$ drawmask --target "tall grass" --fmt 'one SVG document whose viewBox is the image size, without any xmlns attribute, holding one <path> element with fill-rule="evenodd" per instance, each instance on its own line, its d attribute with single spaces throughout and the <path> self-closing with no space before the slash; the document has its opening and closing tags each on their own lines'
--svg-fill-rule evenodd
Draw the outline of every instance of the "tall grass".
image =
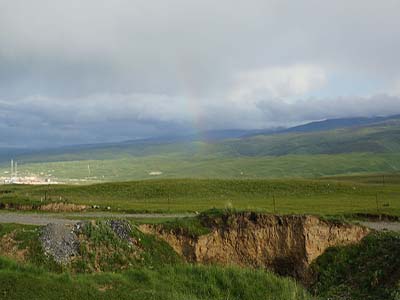
<svg viewBox="0 0 400 300">
<path fill-rule="evenodd" d="M 340 300 L 343 299 L 366 300 L 398 300 L 400 296 L 400 234 L 392 232 L 386 232 L 382 233 L 373 233 L 362 240 L 359 244 L 346 246 L 336 247 L 329 249 L 313 263 L 312 267 L 315 277 L 315 281 L 311 288 L 314 292 L 319 295 L 324 299 Z"/>
<path fill-rule="evenodd" d="M 121 273 L 101 273 L 93 275 L 82 275 L 56 274 L 38 270 L 29 266 L 23 267 L 0 257 L 0 299 L 28 299 L 32 300 L 39 299 L 108 299 L 169 300 L 195 300 L 199 299 L 218 300 L 226 299 L 249 300 L 261 299 L 270 300 L 294 300 L 311 299 L 303 288 L 290 279 L 280 278 L 271 273 L 260 270 L 243 269 L 232 267 L 225 268 L 213 266 L 198 266 L 186 265 L 164 266 L 153 269 L 145 268 L 129 270 Z"/>
</svg>

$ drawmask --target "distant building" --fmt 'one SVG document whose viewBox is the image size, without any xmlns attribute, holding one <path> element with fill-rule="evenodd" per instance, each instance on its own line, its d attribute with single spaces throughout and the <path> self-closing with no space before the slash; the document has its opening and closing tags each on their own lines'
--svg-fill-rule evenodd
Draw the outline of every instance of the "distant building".
<svg viewBox="0 0 400 300">
<path fill-rule="evenodd" d="M 162 175 L 162 172 L 160 171 L 153 171 L 149 172 L 149 175 L 152 176 L 157 176 Z"/>
</svg>

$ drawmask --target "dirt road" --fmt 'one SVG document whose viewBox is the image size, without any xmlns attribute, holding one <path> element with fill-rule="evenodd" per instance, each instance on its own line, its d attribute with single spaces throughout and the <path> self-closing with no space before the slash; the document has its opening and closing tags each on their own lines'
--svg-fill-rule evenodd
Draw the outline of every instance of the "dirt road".
<svg viewBox="0 0 400 300">
<path fill-rule="evenodd" d="M 194 216 L 194 214 L 187 213 L 177 214 L 163 214 L 147 213 L 139 214 L 117 213 L 98 212 L 76 213 L 32 213 L 26 212 L 22 213 L 18 212 L 10 212 L 0 211 L 0 223 L 14 223 L 30 225 L 45 225 L 49 223 L 66 224 L 74 224 L 84 219 L 93 218 L 120 218 L 143 219 L 168 218 L 178 218 Z M 396 231 L 400 232 L 400 222 L 383 222 L 361 221 L 360 224 L 372 229 L 380 231 L 387 230 Z"/>
<path fill-rule="evenodd" d="M 376 222 L 368 221 L 358 222 L 366 227 L 379 231 L 389 230 L 390 231 L 396 231 L 400 232 L 400 222 L 386 222 L 380 221 Z"/>
<path fill-rule="evenodd" d="M 194 216 L 194 214 L 185 213 L 181 214 L 148 214 L 150 213 L 142 214 L 124 214 L 99 212 L 87 213 L 72 213 L 68 214 L 43 213 L 29 213 L 7 212 L 0 212 L 0 223 L 15 223 L 29 225 L 45 225 L 49 223 L 66 224 L 74 224 L 78 222 L 82 219 L 93 218 L 128 218 L 137 219 L 170 218 L 179 218 L 191 216 Z"/>
</svg>

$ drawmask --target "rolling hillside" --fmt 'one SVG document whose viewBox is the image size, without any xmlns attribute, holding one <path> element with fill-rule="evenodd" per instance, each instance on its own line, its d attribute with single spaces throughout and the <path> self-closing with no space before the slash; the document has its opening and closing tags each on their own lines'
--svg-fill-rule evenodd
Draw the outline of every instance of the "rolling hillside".
<svg viewBox="0 0 400 300">
<path fill-rule="evenodd" d="M 231 147 L 233 151 L 241 155 L 252 156 L 272 155 L 276 156 L 292 154 L 336 154 L 360 152 L 379 153 L 391 153 L 400 152 L 400 117 L 382 122 L 361 126 L 355 126 L 325 131 L 316 131 L 306 132 L 262 135 L 229 141 L 223 143 L 224 146 Z"/>
<path fill-rule="evenodd" d="M 281 130 L 265 133 L 259 131 L 255 132 L 232 131 L 209 134 L 210 139 L 199 139 L 194 136 L 141 140 L 110 144 L 72 146 L 16 155 L 13 158 L 19 161 L 21 175 L 32 173 L 62 179 L 75 179 L 93 181 L 107 181 L 152 178 L 151 172 L 157 172 L 159 177 L 170 178 L 194 177 L 203 178 L 265 178 L 288 177 L 315 177 L 346 174 L 363 173 L 396 172 L 400 169 L 400 116 L 380 118 L 360 118 L 331 120 L 311 123 L 290 129 Z M 3 157 L 3 173 L 7 171 L 9 156 Z M 323 130 L 327 128 L 335 129 Z"/>
</svg>

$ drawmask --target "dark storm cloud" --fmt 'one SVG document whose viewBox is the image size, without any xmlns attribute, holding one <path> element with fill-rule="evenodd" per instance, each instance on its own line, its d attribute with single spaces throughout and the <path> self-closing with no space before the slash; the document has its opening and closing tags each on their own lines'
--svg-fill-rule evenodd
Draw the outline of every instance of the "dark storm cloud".
<svg viewBox="0 0 400 300">
<path fill-rule="evenodd" d="M 0 107 L 2 143 L 42 144 L 105 141 L 164 134 L 193 126 L 205 129 L 268 127 L 330 117 L 399 113 L 400 77 L 400 22 L 398 16 L 400 3 L 394 0 L 376 1 L 369 0 L 333 1 L 304 0 L 300 1 L 271 0 L 263 1 L 194 1 L 172 0 L 167 1 L 89 0 L 84 1 L 42 0 L 0 0 Z M 341 86 L 350 86 L 352 78 L 362 78 L 365 88 L 352 95 L 343 94 Z M 346 78 L 347 82 L 340 82 L 340 78 Z"/>
</svg>

